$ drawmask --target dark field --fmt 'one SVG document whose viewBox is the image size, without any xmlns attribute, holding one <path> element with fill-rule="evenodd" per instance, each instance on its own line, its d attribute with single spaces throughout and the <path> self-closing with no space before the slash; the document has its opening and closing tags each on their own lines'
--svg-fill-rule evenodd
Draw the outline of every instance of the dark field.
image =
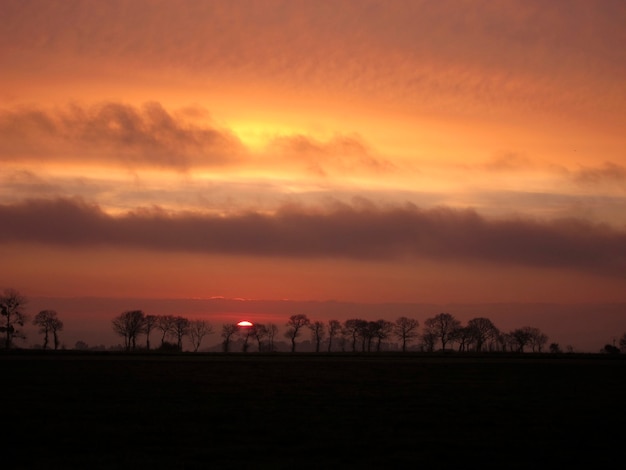
<svg viewBox="0 0 626 470">
<path fill-rule="evenodd" d="M 15 457 L 18 463 L 7 468 L 119 469 L 132 468 L 454 468 L 562 468 L 590 460 L 593 468 L 622 466 L 625 456 L 626 380 L 626 357 L 602 355 L 445 357 L 410 355 L 208 355 L 139 355 L 48 353 L 22 352 L 1 355 L 2 451 Z"/>
</svg>

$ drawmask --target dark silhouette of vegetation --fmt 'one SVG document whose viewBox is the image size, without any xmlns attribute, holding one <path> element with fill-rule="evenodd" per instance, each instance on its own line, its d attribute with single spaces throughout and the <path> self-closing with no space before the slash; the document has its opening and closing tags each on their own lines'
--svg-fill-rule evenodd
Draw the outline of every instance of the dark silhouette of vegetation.
<svg viewBox="0 0 626 470">
<path fill-rule="evenodd" d="M 208 335 L 213 333 L 213 327 L 207 322 L 203 320 L 196 320 L 189 323 L 188 333 L 193 346 L 193 351 L 197 352 L 199 348 L 204 337 Z"/>
<path fill-rule="evenodd" d="M 549 347 L 549 351 L 552 353 L 557 354 L 562 353 L 562 351 L 558 343 L 551 343 Z"/>
<path fill-rule="evenodd" d="M 410 342 L 419 337 L 419 333 L 418 330 L 419 324 L 418 320 L 408 318 L 403 316 L 397 319 L 395 323 L 393 332 L 396 337 L 401 341 L 401 348 L 402 352 L 406 352 L 407 346 Z"/>
<path fill-rule="evenodd" d="M 190 322 L 187 318 L 180 316 L 175 316 L 172 324 L 172 328 L 173 336 L 175 337 L 178 350 L 182 352 L 182 347 L 183 339 L 189 332 Z"/>
<path fill-rule="evenodd" d="M 440 342 L 442 351 L 445 351 L 447 343 L 454 339 L 454 337 L 461 324 L 454 316 L 448 313 L 440 313 L 434 317 L 426 319 L 424 328 L 426 333 L 430 334 Z"/>
<path fill-rule="evenodd" d="M 59 346 L 58 332 L 63 329 L 63 323 L 60 319 L 59 321 L 57 312 L 53 310 L 42 310 L 34 317 L 33 324 L 40 327 L 38 332 L 44 334 L 43 350 L 47 349 L 49 340 L 49 334 L 53 334 L 54 350 L 57 350 Z"/>
<path fill-rule="evenodd" d="M 116 333 L 124 338 L 124 346 L 127 351 L 135 350 L 138 336 L 144 331 L 144 327 L 145 315 L 143 311 L 139 310 L 130 310 L 122 313 L 113 319 L 112 322 L 113 329 Z"/>
<path fill-rule="evenodd" d="M 143 332 L 146 336 L 146 349 L 149 351 L 151 348 L 150 339 L 150 335 L 153 330 L 157 327 L 158 321 L 158 317 L 155 315 L 146 315 L 144 322 Z"/>
<path fill-rule="evenodd" d="M 230 348 L 230 344 L 234 335 L 237 333 L 239 328 L 237 324 L 224 324 L 222 327 L 221 337 L 223 338 L 222 345 L 223 352 L 228 353 Z"/>
<path fill-rule="evenodd" d="M 310 323 L 309 327 L 312 333 L 312 338 L 315 345 L 315 352 L 319 353 L 321 344 L 324 339 L 326 335 L 326 331 L 324 323 L 320 321 L 315 321 Z"/>
<path fill-rule="evenodd" d="M 302 314 L 298 314 L 296 315 L 292 315 L 286 325 L 288 329 L 284 336 L 291 340 L 291 353 L 295 352 L 296 348 L 296 339 L 300 334 L 300 330 L 305 327 L 309 326 L 310 321 L 306 315 Z"/>
<path fill-rule="evenodd" d="M 395 322 L 380 319 L 371 321 L 360 318 L 352 318 L 342 322 L 333 319 L 325 322 L 310 319 L 304 314 L 292 315 L 286 324 L 287 330 L 284 335 L 290 342 L 290 351 L 295 353 L 298 339 L 305 327 L 311 331 L 311 342 L 305 342 L 308 351 L 320 352 L 324 348 L 328 353 L 336 350 L 367 353 L 398 350 L 405 353 L 410 350 L 434 353 L 439 345 L 441 352 L 453 351 L 456 344 L 458 352 L 485 352 L 542 353 L 548 342 L 548 336 L 537 327 L 525 326 L 506 332 L 499 330 L 490 319 L 483 317 L 471 318 L 465 326 L 450 313 L 441 313 L 426 319 L 421 332 L 419 320 L 400 316 Z M 155 329 L 161 333 L 160 350 L 183 352 L 183 339 L 188 336 L 192 352 L 198 352 L 204 338 L 214 332 L 212 325 L 204 320 L 191 321 L 184 316 L 164 315 L 147 315 L 141 310 L 127 310 L 112 319 L 112 330 L 124 339 L 123 345 L 111 345 L 109 350 L 137 351 L 140 336 L 145 335 L 145 350 L 151 351 L 150 335 Z M 275 344 L 274 339 L 278 331 L 277 325 L 257 323 L 247 327 L 241 327 L 236 324 L 223 324 L 221 334 L 223 351 L 228 352 L 235 337 L 242 341 L 242 352 L 249 352 L 250 340 L 255 340 L 258 352 L 285 351 L 288 346 L 284 343 Z M 21 329 L 27 320 L 25 309 L 28 300 L 15 289 L 6 289 L 0 297 L 1 329 L 5 350 L 14 347 L 14 340 L 27 338 Z M 55 310 L 47 309 L 40 311 L 31 322 L 43 336 L 42 350 L 48 349 L 51 335 L 55 351 L 60 348 L 59 333 L 65 327 Z M 626 350 L 626 333 L 622 333 L 617 346 L 617 338 L 613 338 L 613 344 L 606 344 L 600 351 L 604 353 L 617 354 Z M 77 350 L 107 350 L 105 345 L 88 346 L 84 341 L 77 341 L 73 348 Z M 563 352 L 558 343 L 550 343 L 547 351 L 552 354 L 559 354 Z M 568 344 L 564 349 L 569 353 L 574 353 L 574 348 Z"/>
<path fill-rule="evenodd" d="M 0 326 L 0 333 L 4 333 L 4 339 L 5 349 L 10 349 L 13 345 L 14 339 L 25 339 L 26 337 L 20 328 L 23 327 L 28 318 L 24 310 L 28 300 L 15 289 L 10 288 L 5 290 L 0 298 L 0 313 L 2 317 L 2 323 Z"/>
<path fill-rule="evenodd" d="M 330 319 L 327 324 L 328 340 L 328 353 L 332 350 L 333 339 L 339 334 L 340 334 L 342 329 L 341 324 L 338 320 Z"/>
</svg>

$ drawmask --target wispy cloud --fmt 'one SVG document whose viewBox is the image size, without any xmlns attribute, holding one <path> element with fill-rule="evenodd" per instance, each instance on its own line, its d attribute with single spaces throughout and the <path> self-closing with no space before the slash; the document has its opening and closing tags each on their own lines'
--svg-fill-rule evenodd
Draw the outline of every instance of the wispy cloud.
<svg viewBox="0 0 626 470">
<path fill-rule="evenodd" d="M 507 265 L 567 268 L 623 277 L 626 270 L 626 232 L 576 219 L 542 222 L 526 219 L 489 220 L 472 211 L 443 208 L 424 210 L 412 205 L 388 207 L 380 207 L 366 200 L 356 205 L 337 204 L 324 210 L 313 210 L 295 206 L 285 206 L 272 215 L 249 212 L 234 214 L 226 217 L 189 213 L 170 214 L 157 207 L 133 211 L 117 217 L 108 215 L 97 206 L 79 200 L 59 199 L 54 201 L 34 200 L 0 207 L 1 241 L 6 242 L 21 241 L 78 246 L 106 245 L 126 247 L 139 247 L 156 250 L 289 257 L 335 257 L 355 259 L 412 259 L 423 258 L 462 262 L 478 261 Z"/>
<path fill-rule="evenodd" d="M 396 170 L 394 164 L 383 158 L 374 156 L 372 151 L 367 144 L 359 135 L 336 135 L 329 140 L 323 141 L 306 135 L 279 136 L 270 142 L 266 152 L 279 156 L 282 164 L 296 167 L 303 167 L 307 173 L 325 176 L 330 172 L 341 175 L 352 175 L 356 173 L 387 173 Z"/>
<path fill-rule="evenodd" d="M 608 185 L 617 186 L 626 189 L 626 167 L 610 162 L 606 162 L 602 165 L 593 167 L 587 166 L 581 168 L 571 173 L 572 180 L 580 185 L 589 186 L 597 186 Z"/>
</svg>

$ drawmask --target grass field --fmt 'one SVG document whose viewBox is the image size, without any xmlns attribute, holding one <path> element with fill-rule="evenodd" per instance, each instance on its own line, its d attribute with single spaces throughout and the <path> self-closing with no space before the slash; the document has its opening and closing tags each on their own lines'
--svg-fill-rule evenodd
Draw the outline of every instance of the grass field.
<svg viewBox="0 0 626 470">
<path fill-rule="evenodd" d="M 153 355 L 46 353 L 29 352 L 0 354 L 3 449 L 17 458 L 18 465 L 3 468 L 115 469 L 275 468 L 447 468 L 462 466 L 490 468 L 566 468 L 591 459 L 594 468 L 621 466 L 624 456 L 626 405 L 626 357 L 602 355 L 432 356 L 425 355 L 207 354 Z"/>
</svg>

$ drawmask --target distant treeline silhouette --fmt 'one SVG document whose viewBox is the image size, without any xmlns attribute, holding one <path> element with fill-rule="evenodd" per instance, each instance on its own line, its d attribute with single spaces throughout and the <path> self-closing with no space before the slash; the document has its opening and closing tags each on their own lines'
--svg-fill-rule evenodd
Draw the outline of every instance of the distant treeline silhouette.
<svg viewBox="0 0 626 470">
<path fill-rule="evenodd" d="M 497 328 L 490 319 L 483 317 L 472 318 L 464 325 L 450 313 L 439 313 L 425 320 L 422 327 L 417 319 L 400 316 L 394 322 L 382 319 L 373 321 L 357 318 L 340 321 L 333 319 L 324 322 L 310 319 L 304 314 L 291 315 L 285 325 L 284 337 L 288 340 L 288 345 L 276 340 L 280 328 L 274 323 L 237 324 L 227 323 L 221 326 L 219 347 L 224 352 L 262 352 L 297 351 L 306 330 L 310 335 L 307 351 L 322 352 L 347 352 L 416 351 L 425 352 L 446 351 L 469 352 L 543 352 L 558 353 L 563 352 L 557 343 L 548 344 L 548 336 L 537 327 L 525 326 L 504 332 Z M 191 352 L 198 352 L 205 338 L 215 333 L 214 325 L 204 320 L 191 320 L 183 316 L 146 314 L 141 310 L 127 310 L 112 319 L 112 330 L 123 339 L 123 345 L 111 348 L 129 351 L 148 350 L 183 352 L 183 339 L 188 338 L 192 345 Z M 6 349 L 14 348 L 16 339 L 25 340 L 26 336 L 22 329 L 29 319 L 24 310 L 28 300 L 15 289 L 9 288 L 0 297 L 0 311 L 2 318 L 0 329 Z M 54 350 L 60 347 L 59 335 L 64 326 L 55 310 L 43 310 L 36 314 L 32 322 L 43 336 L 43 343 L 36 348 L 49 349 L 51 337 Z M 614 354 L 626 350 L 626 332 L 619 341 L 619 346 L 607 344 L 600 351 Z M 73 349 L 86 350 L 91 348 L 84 341 L 77 341 Z M 155 336 L 158 343 L 156 347 L 151 341 Z"/>
</svg>

